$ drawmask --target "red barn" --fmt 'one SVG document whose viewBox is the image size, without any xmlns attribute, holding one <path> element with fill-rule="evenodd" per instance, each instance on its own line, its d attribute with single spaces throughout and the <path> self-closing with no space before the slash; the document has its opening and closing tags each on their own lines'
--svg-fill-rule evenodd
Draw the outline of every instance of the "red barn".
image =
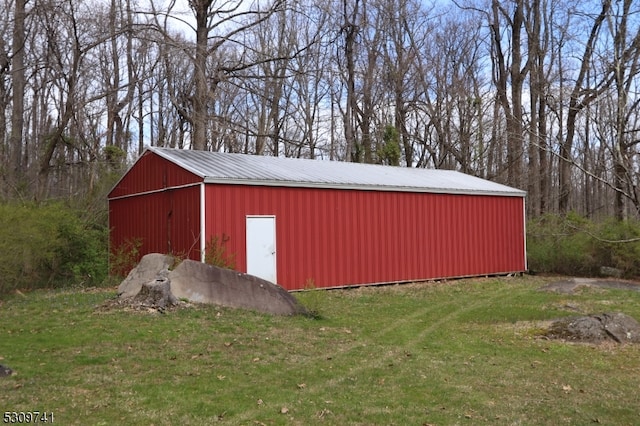
<svg viewBox="0 0 640 426">
<path fill-rule="evenodd" d="M 273 281 L 290 290 L 312 287 L 332 287 L 512 273 L 526 271 L 525 224 L 525 192 L 455 171 L 424 169 L 159 148 L 148 148 L 109 193 L 110 246 L 113 253 L 134 240 L 140 243 L 140 255 L 152 252 L 168 253 L 203 260 L 208 242 L 217 241 L 234 258 L 236 269 Z"/>
</svg>

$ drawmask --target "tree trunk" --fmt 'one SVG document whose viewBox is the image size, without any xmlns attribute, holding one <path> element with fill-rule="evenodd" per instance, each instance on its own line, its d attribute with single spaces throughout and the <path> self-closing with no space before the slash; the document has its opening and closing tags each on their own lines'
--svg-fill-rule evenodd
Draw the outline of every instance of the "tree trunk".
<svg viewBox="0 0 640 426">
<path fill-rule="evenodd" d="M 11 75 L 13 88 L 10 141 L 11 157 L 14 179 L 19 180 L 24 172 L 22 159 L 23 143 L 24 107 L 25 71 L 24 61 L 26 0 L 15 0 L 13 40 L 12 46 L 13 56 L 11 62 Z"/>
<path fill-rule="evenodd" d="M 206 146 L 207 101 L 209 96 L 206 73 L 206 69 L 208 53 L 208 28 L 207 26 L 208 10 L 214 0 L 200 0 L 191 2 L 195 12 L 196 22 L 196 49 L 194 67 L 195 92 L 192 97 L 193 103 L 192 132 L 192 148 L 195 150 L 205 150 Z"/>
<path fill-rule="evenodd" d="M 528 71 L 528 65 L 522 68 L 521 33 L 524 21 L 523 4 L 523 0 L 518 0 L 513 18 L 512 31 L 512 43 L 511 48 L 512 62 L 509 71 L 511 78 L 511 91 L 512 107 L 511 114 L 507 114 L 508 159 L 509 161 L 509 183 L 517 188 L 524 188 L 523 166 L 524 158 L 524 138 L 522 96 L 523 88 L 523 84 Z"/>
<path fill-rule="evenodd" d="M 355 133 L 355 116 L 357 109 L 357 100 L 355 94 L 355 45 L 358 28 L 355 22 L 358 12 L 359 0 L 355 1 L 352 13 L 348 13 L 347 8 L 349 1 L 343 0 L 345 22 L 343 28 L 345 35 L 345 56 L 347 72 L 347 95 L 344 119 L 344 124 L 346 144 L 346 161 L 359 162 L 360 158 L 358 144 Z"/>
<path fill-rule="evenodd" d="M 10 158 L 11 146 L 7 146 L 4 141 L 8 140 L 7 135 L 8 125 L 6 113 L 4 112 L 8 110 L 10 102 L 9 89 L 8 91 L 9 84 L 7 76 L 10 67 L 9 52 L 5 51 L 6 45 L 4 41 L 0 36 L 0 168 L 7 170 L 11 164 L 9 164 Z M 0 191 L 0 197 L 4 197 L 8 196 L 9 190 L 8 185 L 2 185 Z M 3 175 L 3 180 L 7 178 Z"/>
</svg>

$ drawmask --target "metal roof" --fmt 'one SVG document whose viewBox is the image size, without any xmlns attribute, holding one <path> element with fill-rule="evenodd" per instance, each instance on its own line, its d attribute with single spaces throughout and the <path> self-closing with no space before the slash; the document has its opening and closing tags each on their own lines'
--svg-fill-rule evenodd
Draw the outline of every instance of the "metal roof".
<svg viewBox="0 0 640 426">
<path fill-rule="evenodd" d="M 219 183 L 234 184 L 352 189 L 394 191 L 477 194 L 512 196 L 526 196 L 524 191 L 455 171 L 434 169 L 400 167 L 333 161 L 276 157 L 229 153 L 149 147 L 148 150 L 203 178 L 204 183 Z"/>
</svg>

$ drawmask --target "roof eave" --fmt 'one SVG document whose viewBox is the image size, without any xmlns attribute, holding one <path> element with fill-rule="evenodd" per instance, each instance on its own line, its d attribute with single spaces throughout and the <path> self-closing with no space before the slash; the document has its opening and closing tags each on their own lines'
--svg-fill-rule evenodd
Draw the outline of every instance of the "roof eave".
<svg viewBox="0 0 640 426">
<path fill-rule="evenodd" d="M 445 194 L 468 195 L 505 196 L 516 197 L 526 197 L 526 192 L 517 190 L 509 191 L 495 191 L 485 190 L 437 188 L 402 186 L 391 186 L 347 184 L 320 182 L 291 181 L 255 179 L 222 178 L 221 177 L 204 177 L 204 183 L 209 184 L 223 184 L 253 186 L 287 187 L 302 188 L 329 189 L 352 190 L 374 191 L 397 192 L 430 193 Z"/>
</svg>

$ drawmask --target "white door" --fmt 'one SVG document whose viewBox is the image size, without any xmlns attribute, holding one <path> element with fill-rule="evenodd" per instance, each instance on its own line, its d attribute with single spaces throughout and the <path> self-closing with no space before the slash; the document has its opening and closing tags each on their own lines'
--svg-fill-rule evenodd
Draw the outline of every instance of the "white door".
<svg viewBox="0 0 640 426">
<path fill-rule="evenodd" d="M 276 269 L 276 241 L 275 216 L 246 216 L 246 239 L 247 261 L 247 273 L 275 283 L 277 282 Z"/>
</svg>

